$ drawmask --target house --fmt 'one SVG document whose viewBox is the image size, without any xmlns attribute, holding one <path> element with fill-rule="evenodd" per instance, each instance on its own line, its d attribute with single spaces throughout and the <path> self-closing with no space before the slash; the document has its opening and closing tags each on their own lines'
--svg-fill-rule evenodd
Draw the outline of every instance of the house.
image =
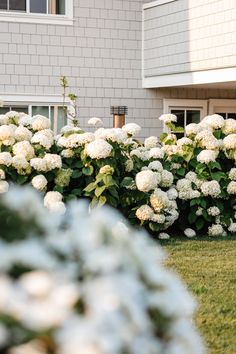
<svg viewBox="0 0 236 354">
<path fill-rule="evenodd" d="M 150 2 L 139 0 L 0 0 L 0 97 L 5 104 L 0 109 L 0 115 L 11 109 L 24 111 L 30 114 L 42 114 L 51 118 L 55 131 L 64 124 L 64 116 L 62 106 L 62 92 L 59 81 L 61 75 L 67 76 L 71 91 L 78 95 L 79 112 L 81 126 L 86 128 L 88 118 L 95 116 L 103 118 L 105 126 L 112 126 L 112 118 L 110 114 L 110 106 L 128 106 L 129 111 L 125 121 L 135 122 L 143 127 L 143 136 L 158 135 L 162 132 L 163 128 L 158 118 L 163 112 L 177 113 L 179 125 L 201 120 L 204 115 L 212 113 L 220 113 L 227 117 L 236 117 L 236 0 L 159 0 Z"/>
</svg>

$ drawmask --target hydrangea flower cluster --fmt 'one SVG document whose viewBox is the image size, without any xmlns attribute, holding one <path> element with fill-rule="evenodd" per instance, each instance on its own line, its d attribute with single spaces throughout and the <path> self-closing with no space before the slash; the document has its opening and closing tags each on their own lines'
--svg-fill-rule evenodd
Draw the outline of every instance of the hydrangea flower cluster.
<svg viewBox="0 0 236 354">
<path fill-rule="evenodd" d="M 164 266 L 164 257 L 160 248 L 142 232 L 132 229 L 122 221 L 122 216 L 107 208 L 97 209 L 89 213 L 87 205 L 75 202 L 68 208 L 64 218 L 56 214 L 48 215 L 38 195 L 33 190 L 14 188 L 0 200 L 0 221 L 3 226 L 6 221 L 2 215 L 7 214 L 12 226 L 1 235 L 0 244 L 0 316 L 0 350 L 5 353 L 64 354 L 90 353 L 99 354 L 147 354 L 159 352 L 163 354 L 205 354 L 201 338 L 194 327 L 192 319 L 195 303 L 180 280 Z"/>
<path fill-rule="evenodd" d="M 162 140 L 165 154 L 164 160 L 170 164 L 170 168 L 174 175 L 178 192 L 178 197 L 177 202 L 180 209 L 179 225 L 183 228 L 193 228 L 201 234 L 208 233 L 209 236 L 224 236 L 231 233 L 235 233 L 235 213 L 236 201 L 235 197 L 236 191 L 236 121 L 233 119 L 225 119 L 219 115 L 215 114 L 205 117 L 199 124 L 193 123 L 187 125 L 185 131 L 186 137 L 180 139 L 174 138 L 168 140 L 168 146 L 166 143 L 168 137 L 167 133 Z M 185 236 L 190 237 L 190 232 L 187 231 Z"/>
</svg>

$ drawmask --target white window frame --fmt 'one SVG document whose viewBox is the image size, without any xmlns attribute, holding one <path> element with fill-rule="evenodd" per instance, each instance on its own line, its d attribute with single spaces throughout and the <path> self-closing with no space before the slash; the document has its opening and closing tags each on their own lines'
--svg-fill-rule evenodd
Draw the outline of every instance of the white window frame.
<svg viewBox="0 0 236 354">
<path fill-rule="evenodd" d="M 58 106 L 62 107 L 63 105 L 63 99 L 62 95 L 46 95 L 48 96 L 41 95 L 19 94 L 0 94 L 1 107 L 8 106 L 28 106 L 29 111 L 29 115 L 32 115 L 32 106 L 39 106 L 58 107 Z M 69 107 L 71 104 L 70 100 L 66 97 L 64 103 L 65 106 Z M 57 132 L 57 120 L 56 122 L 55 120 L 53 129 L 56 134 Z M 51 118 L 49 115 L 49 119 L 51 120 Z M 49 110 L 49 114 L 50 112 L 52 110 Z M 69 121 L 66 122 L 69 124 Z"/>
<path fill-rule="evenodd" d="M 207 115 L 208 109 L 208 100 L 201 100 L 181 99 L 164 99 L 163 102 L 164 107 L 163 108 L 164 114 L 172 113 L 171 112 L 172 109 L 195 110 L 200 110 L 200 120 L 201 120 Z M 166 132 L 168 131 L 167 127 L 163 124 L 163 131 Z"/>
<path fill-rule="evenodd" d="M 6 22 L 27 23 L 47 24 L 62 25 L 73 25 L 73 0 L 65 0 L 65 15 L 56 14 L 56 15 L 52 14 L 48 14 L 32 13 L 29 12 L 30 6 L 29 7 L 30 1 L 31 0 L 26 0 L 26 12 L 0 10 L 0 21 Z"/>
<path fill-rule="evenodd" d="M 235 113 L 236 111 L 236 100 L 234 99 L 209 99 L 209 114 L 213 114 L 219 112 L 219 110 L 217 110 L 217 107 L 224 107 L 226 108 L 226 112 L 224 113 L 231 113 L 230 110 L 230 108 L 235 107 Z"/>
</svg>

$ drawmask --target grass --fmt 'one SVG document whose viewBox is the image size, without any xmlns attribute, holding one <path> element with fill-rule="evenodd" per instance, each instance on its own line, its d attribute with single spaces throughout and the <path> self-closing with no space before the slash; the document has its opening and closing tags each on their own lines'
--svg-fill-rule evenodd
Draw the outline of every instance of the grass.
<svg viewBox="0 0 236 354">
<path fill-rule="evenodd" d="M 200 240 L 174 240 L 161 242 L 169 255 L 167 265 L 177 271 L 197 300 L 199 304 L 195 322 L 205 340 L 209 354 L 236 354 L 236 238 L 226 239 L 209 239 L 205 238 Z"/>
</svg>

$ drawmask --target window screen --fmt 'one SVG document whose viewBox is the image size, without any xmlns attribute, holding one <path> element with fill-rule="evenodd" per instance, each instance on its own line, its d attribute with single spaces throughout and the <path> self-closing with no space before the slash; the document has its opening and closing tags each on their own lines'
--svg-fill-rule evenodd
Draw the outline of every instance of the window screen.
<svg viewBox="0 0 236 354">
<path fill-rule="evenodd" d="M 3 10 L 7 10 L 8 9 L 8 5 L 7 0 L 0 0 L 0 9 Z"/>
<path fill-rule="evenodd" d="M 14 11 L 26 11 L 26 0 L 9 0 L 9 10 Z"/>
<path fill-rule="evenodd" d="M 45 13 L 46 15 L 47 11 L 47 0 L 30 0 L 30 12 L 35 13 Z"/>
</svg>

